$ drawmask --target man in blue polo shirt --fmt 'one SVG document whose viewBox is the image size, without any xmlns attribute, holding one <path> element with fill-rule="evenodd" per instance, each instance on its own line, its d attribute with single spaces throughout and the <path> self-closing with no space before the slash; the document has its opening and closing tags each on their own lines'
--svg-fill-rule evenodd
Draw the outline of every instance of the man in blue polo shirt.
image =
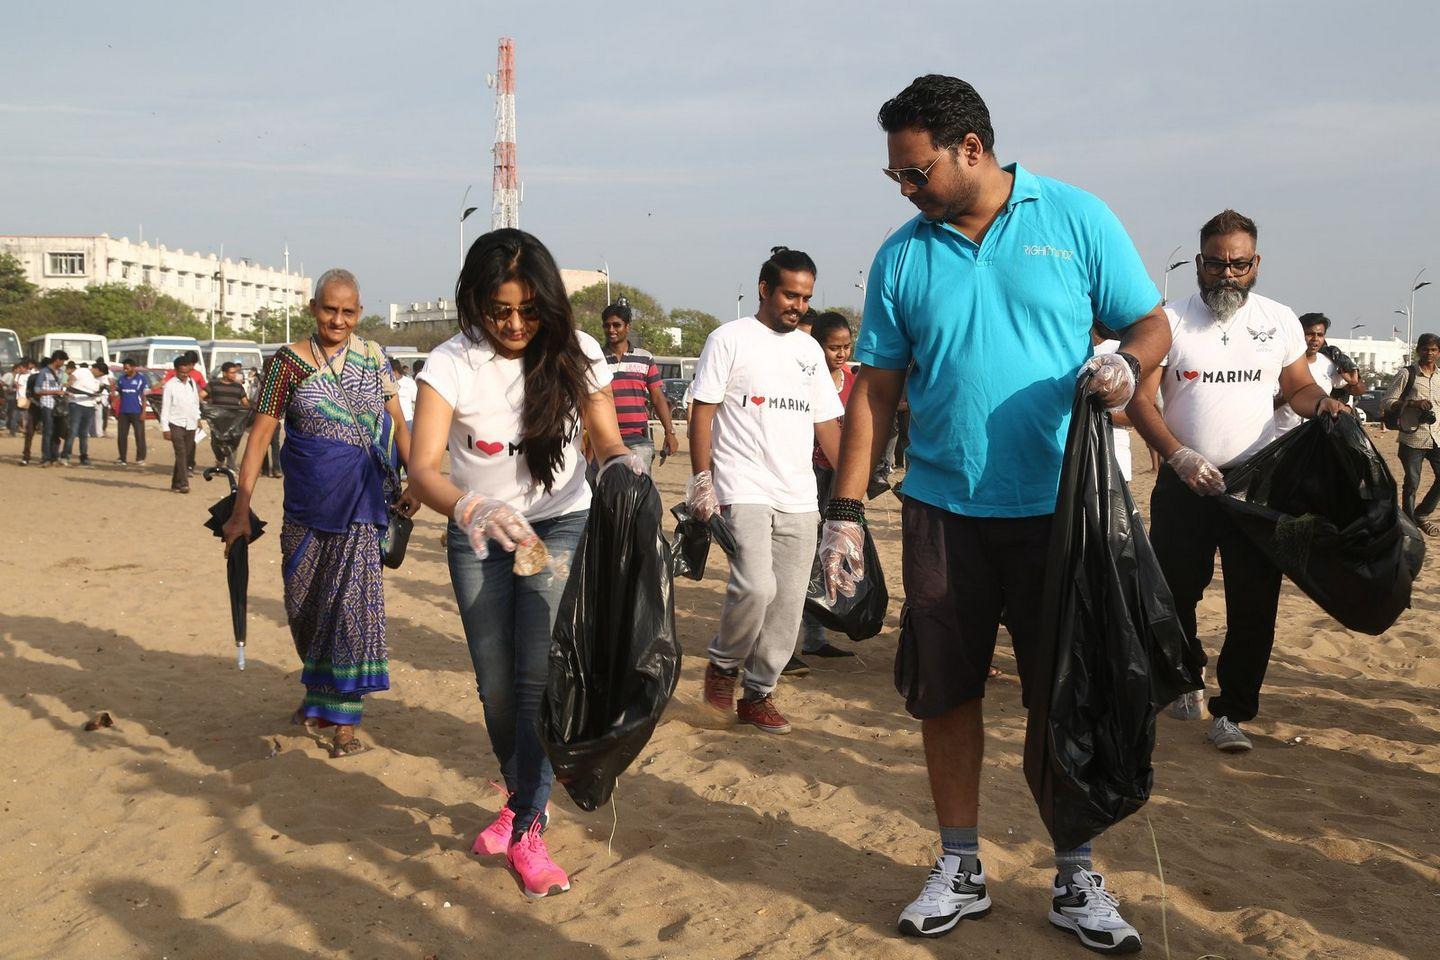
<svg viewBox="0 0 1440 960">
<path fill-rule="evenodd" d="M 920 214 L 887 237 L 873 262 L 856 356 L 862 364 L 847 412 L 839 473 L 821 544 L 829 589 L 847 591 L 863 571 L 863 495 L 904 386 L 911 411 L 909 466 L 903 485 L 903 576 L 906 600 L 894 676 L 911 714 L 920 720 L 943 854 L 899 922 L 901 933 L 934 938 L 991 909 L 978 846 L 978 788 L 984 740 L 981 700 L 1000 622 L 1012 636 L 1023 689 L 1035 672 L 1043 575 L 1074 386 L 1082 367 L 1094 372 L 1088 384 L 1112 410 L 1127 405 L 1141 371 L 1155 367 L 1170 345 L 1158 292 L 1122 226 L 1102 201 L 1076 188 L 997 161 L 988 109 L 971 85 L 953 77 L 920 77 L 879 111 L 889 150 L 888 174 Z M 1140 939 L 1091 865 L 1089 846 L 1057 852 L 1050 921 L 1101 953 L 1139 950 Z M 1097 321 L 1124 334 L 1117 353 L 1091 359 L 1090 329 Z"/>
<path fill-rule="evenodd" d="M 128 436 L 132 429 L 136 435 L 137 466 L 144 466 L 146 459 L 146 440 L 144 424 L 145 396 L 150 387 L 150 382 L 145 376 L 139 373 L 136 364 L 129 359 L 123 362 L 123 375 L 116 380 L 116 388 L 119 396 L 118 423 L 118 464 L 127 465 Z"/>
</svg>

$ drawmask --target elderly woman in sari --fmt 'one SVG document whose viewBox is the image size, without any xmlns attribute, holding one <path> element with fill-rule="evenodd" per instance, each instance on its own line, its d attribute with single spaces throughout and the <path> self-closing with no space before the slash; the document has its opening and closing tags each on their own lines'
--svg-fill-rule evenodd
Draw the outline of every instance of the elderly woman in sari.
<svg viewBox="0 0 1440 960">
<path fill-rule="evenodd" d="M 377 346 L 352 335 L 362 310 L 357 280 L 349 271 L 334 269 L 319 277 L 309 308 L 317 324 L 313 336 L 281 348 L 268 363 L 254 407 L 255 417 L 242 460 L 234 510 L 222 533 L 226 546 L 249 533 L 250 500 L 271 438 L 283 419 L 286 437 L 280 456 L 284 474 L 284 521 L 280 535 L 286 612 L 302 668 L 305 696 L 291 720 L 298 724 L 335 726 L 331 757 L 347 757 L 368 749 L 354 734 L 361 719 L 364 695 L 389 688 L 382 574 L 382 540 L 392 509 L 408 517 L 418 504 L 408 495 L 399 496 L 396 463 L 409 463 L 409 438 L 386 361 Z"/>
</svg>

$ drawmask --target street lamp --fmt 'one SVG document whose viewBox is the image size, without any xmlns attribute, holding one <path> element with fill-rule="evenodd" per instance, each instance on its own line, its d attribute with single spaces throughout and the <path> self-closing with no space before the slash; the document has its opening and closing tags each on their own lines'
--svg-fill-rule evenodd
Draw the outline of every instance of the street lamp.
<svg viewBox="0 0 1440 960">
<path fill-rule="evenodd" d="M 474 185 L 468 185 L 462 198 L 461 213 L 459 219 L 459 264 L 462 271 L 465 257 L 464 238 L 464 221 L 479 208 L 475 207 L 467 207 L 468 195 Z"/>
<path fill-rule="evenodd" d="M 1180 261 L 1172 262 L 1164 269 L 1163 278 L 1162 301 L 1162 306 L 1168 303 L 1168 281 L 1169 273 L 1188 262 L 1189 261 Z M 1166 261 L 1172 261 L 1176 254 L 1181 250 L 1183 245 L 1178 245 L 1166 257 Z"/>
<path fill-rule="evenodd" d="M 1423 267 L 1412 281 L 1412 288 L 1410 292 L 1410 300 L 1409 309 L 1406 314 L 1407 318 L 1407 351 L 1413 347 L 1413 317 L 1415 305 L 1415 292 L 1426 286 L 1431 285 L 1430 281 L 1420 282 L 1420 277 L 1426 271 Z"/>
<path fill-rule="evenodd" d="M 866 283 L 865 270 L 857 270 L 857 279 L 853 286 L 860 291 L 862 307 L 865 299 Z"/>
<path fill-rule="evenodd" d="M 743 284 L 738 284 L 737 287 L 736 314 L 736 319 L 740 319 L 742 316 L 742 311 L 741 306 L 743 302 Z"/>
<path fill-rule="evenodd" d="M 613 302 L 611 292 L 610 271 L 608 265 L 608 260 L 602 259 L 602 272 L 604 273 L 606 286 L 606 306 Z"/>
<path fill-rule="evenodd" d="M 1352 323 L 1350 330 L 1350 339 L 1354 339 L 1356 329 L 1362 328 L 1367 325 L 1363 323 Z"/>
</svg>

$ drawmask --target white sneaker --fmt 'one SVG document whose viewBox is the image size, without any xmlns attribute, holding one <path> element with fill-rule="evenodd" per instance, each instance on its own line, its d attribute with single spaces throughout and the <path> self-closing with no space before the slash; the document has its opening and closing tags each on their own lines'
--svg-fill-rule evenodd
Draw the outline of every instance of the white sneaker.
<svg viewBox="0 0 1440 960">
<path fill-rule="evenodd" d="M 1118 910 L 1118 900 L 1105 888 L 1103 875 L 1080 869 L 1065 883 L 1057 876 L 1052 891 L 1053 898 L 1048 920 L 1057 927 L 1075 934 L 1083 946 L 1100 953 L 1112 954 L 1138 952 L 1142 945 L 1138 931 L 1124 920 Z"/>
<path fill-rule="evenodd" d="M 1170 717 L 1181 720 L 1194 721 L 1203 719 L 1206 696 L 1204 688 L 1205 672 L 1203 667 L 1200 678 L 1202 685 L 1201 689 L 1184 693 L 1166 708 L 1166 712 Z"/>
<path fill-rule="evenodd" d="M 1232 753 L 1250 751 L 1254 745 L 1235 723 L 1223 716 L 1217 716 L 1212 720 L 1211 729 L 1206 738 L 1223 752 Z"/>
<path fill-rule="evenodd" d="M 960 856 L 942 855 L 930 872 L 919 896 L 903 910 L 899 920 L 899 929 L 902 934 L 930 938 L 943 936 L 965 918 L 978 919 L 990 912 L 992 903 L 987 894 L 982 866 L 973 874 L 962 870 Z"/>
</svg>

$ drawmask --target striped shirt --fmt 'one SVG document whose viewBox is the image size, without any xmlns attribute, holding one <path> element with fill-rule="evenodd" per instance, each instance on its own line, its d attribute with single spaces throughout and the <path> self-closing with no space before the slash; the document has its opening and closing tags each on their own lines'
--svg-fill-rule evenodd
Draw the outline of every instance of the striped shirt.
<svg viewBox="0 0 1440 960">
<path fill-rule="evenodd" d="M 661 385 L 662 381 L 651 352 L 641 348 L 635 348 L 619 357 L 607 350 L 604 355 L 614 378 L 611 383 L 622 442 L 629 446 L 651 442 L 648 407 L 650 387 Z"/>
</svg>

